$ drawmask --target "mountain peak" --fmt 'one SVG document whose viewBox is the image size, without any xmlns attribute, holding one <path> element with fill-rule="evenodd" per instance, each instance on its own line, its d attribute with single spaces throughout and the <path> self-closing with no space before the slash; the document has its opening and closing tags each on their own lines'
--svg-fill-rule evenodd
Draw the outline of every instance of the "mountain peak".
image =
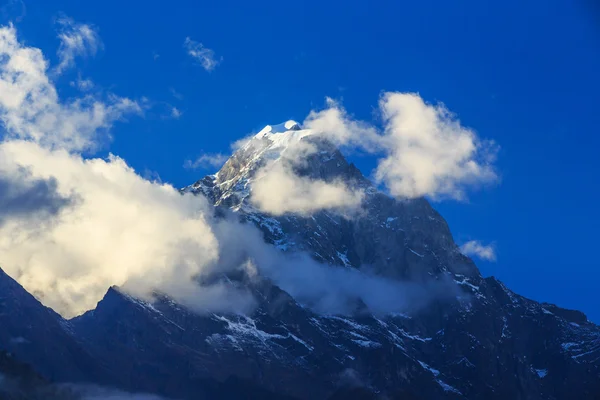
<svg viewBox="0 0 600 400">
<path fill-rule="evenodd" d="M 271 156 L 275 154 L 279 155 L 288 148 L 296 144 L 302 139 L 313 134 L 313 131 L 308 129 L 302 129 L 298 123 L 292 120 L 289 120 L 283 123 L 274 125 L 267 125 L 249 141 L 243 149 L 250 150 L 254 153 L 267 154 Z"/>
<path fill-rule="evenodd" d="M 266 136 L 269 134 L 273 134 L 282 133 L 290 131 L 296 131 L 301 130 L 300 124 L 298 122 L 291 120 L 286 121 L 286 122 L 274 125 L 267 125 L 254 137 L 261 138 Z"/>
<path fill-rule="evenodd" d="M 245 141 L 244 145 L 236 150 L 216 174 L 207 176 L 182 189 L 183 192 L 201 193 L 209 198 L 217 205 L 223 205 L 237 211 L 243 206 L 253 208 L 249 201 L 254 182 L 262 176 L 258 171 L 263 171 L 276 163 L 280 163 L 292 168 L 296 174 L 308 179 L 328 181 L 340 180 L 352 186 L 359 184 L 363 187 L 372 187 L 356 167 L 348 162 L 335 144 L 310 129 L 303 129 L 299 124 L 291 119 L 283 123 L 275 125 L 268 125 L 257 134 Z"/>
</svg>

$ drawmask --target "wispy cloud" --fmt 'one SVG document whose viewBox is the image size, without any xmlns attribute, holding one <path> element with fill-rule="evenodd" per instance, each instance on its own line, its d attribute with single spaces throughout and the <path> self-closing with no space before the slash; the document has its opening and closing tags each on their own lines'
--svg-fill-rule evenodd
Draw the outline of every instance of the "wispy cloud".
<svg viewBox="0 0 600 400">
<path fill-rule="evenodd" d="M 463 244 L 460 248 L 462 253 L 468 256 L 472 256 L 477 257 L 484 260 L 491 261 L 496 261 L 496 253 L 495 248 L 493 244 L 485 245 L 480 242 L 481 241 L 473 240 Z"/>
<path fill-rule="evenodd" d="M 183 112 L 178 109 L 179 108 L 173 106 L 171 109 L 171 117 L 175 119 L 179 119 L 183 114 Z"/>
<path fill-rule="evenodd" d="M 184 163 L 184 168 L 191 169 L 220 168 L 227 160 L 229 156 L 219 153 L 214 154 L 203 154 L 194 160 L 186 160 Z"/>
<path fill-rule="evenodd" d="M 222 61 L 223 58 L 217 59 L 213 50 L 206 47 L 201 43 L 193 40 L 188 36 L 184 41 L 184 47 L 188 55 L 200 63 L 200 64 L 205 70 L 210 72 L 215 69 L 218 64 Z"/>
<path fill-rule="evenodd" d="M 5 0 L 0 8 L 0 17 L 2 20 L 19 22 L 27 15 L 27 10 L 25 4 L 23 0 Z"/>
<path fill-rule="evenodd" d="M 93 89 L 95 85 L 93 81 L 89 79 L 85 79 L 80 76 L 82 75 L 78 75 L 78 78 L 75 80 L 70 82 L 70 86 L 78 89 L 83 92 L 86 92 Z"/>
<path fill-rule="evenodd" d="M 77 23 L 72 19 L 64 16 L 55 20 L 58 27 L 58 37 L 60 41 L 60 45 L 57 52 L 59 59 L 59 63 L 55 69 L 55 73 L 59 74 L 73 65 L 77 56 L 94 56 L 103 45 L 96 28 L 90 25 Z"/>
<path fill-rule="evenodd" d="M 172 87 L 171 88 L 170 86 L 169 91 L 174 98 L 178 100 L 183 100 L 183 95 L 177 91 Z"/>
</svg>

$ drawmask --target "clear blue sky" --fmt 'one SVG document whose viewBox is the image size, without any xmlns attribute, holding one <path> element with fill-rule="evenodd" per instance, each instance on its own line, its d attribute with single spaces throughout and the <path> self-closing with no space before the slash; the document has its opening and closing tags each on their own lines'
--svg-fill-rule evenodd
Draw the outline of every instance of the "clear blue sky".
<svg viewBox="0 0 600 400">
<path fill-rule="evenodd" d="M 434 204 L 448 221 L 458 244 L 473 239 L 497 243 L 497 263 L 477 262 L 484 274 L 497 276 L 512 289 L 531 298 L 585 311 L 592 320 L 600 323 L 599 209 L 596 202 L 600 194 L 599 127 L 600 59 L 600 9 L 591 1 L 515 1 L 492 2 L 398 1 L 305 1 L 301 2 L 156 0 L 51 1 L 29 0 L 24 2 L 0 0 L 2 23 L 15 19 L 21 40 L 40 49 L 55 63 L 57 43 L 52 20 L 63 13 L 77 21 L 96 25 L 105 47 L 95 57 L 77 61 L 77 67 L 61 77 L 57 86 L 67 97 L 73 89 L 68 84 L 79 74 L 120 95 L 135 98 L 147 97 L 154 105 L 143 118 L 135 118 L 116 127 L 110 151 L 124 157 L 138 172 L 153 171 L 176 186 L 185 186 L 211 171 L 185 170 L 182 162 L 203 152 L 227 152 L 231 142 L 265 125 L 291 119 L 302 120 L 311 109 L 322 107 L 326 95 L 337 99 L 356 117 L 371 120 L 381 91 L 418 91 L 428 102 L 443 101 L 466 126 L 474 128 L 481 137 L 497 140 L 501 147 L 497 166 L 502 178 L 500 185 L 471 194 L 469 203 L 445 202 Z M 194 63 L 184 52 L 183 43 L 187 36 L 213 50 L 222 61 L 211 73 Z M 367 175 L 375 163 L 370 158 L 353 159 Z M 171 105 L 184 112 L 180 119 L 165 118 Z"/>
</svg>

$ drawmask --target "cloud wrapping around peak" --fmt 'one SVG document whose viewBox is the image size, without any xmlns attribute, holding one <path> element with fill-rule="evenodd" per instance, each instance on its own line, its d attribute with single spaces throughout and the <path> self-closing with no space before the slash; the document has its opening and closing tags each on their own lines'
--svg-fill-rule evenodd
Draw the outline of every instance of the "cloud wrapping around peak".
<svg viewBox="0 0 600 400">
<path fill-rule="evenodd" d="M 472 256 L 477 257 L 483 260 L 492 261 L 496 261 L 496 251 L 494 245 L 484 245 L 479 241 L 473 240 L 463 244 L 460 248 L 462 253 L 468 256 Z"/>
<path fill-rule="evenodd" d="M 213 50 L 206 47 L 201 43 L 193 40 L 189 37 L 184 40 L 184 47 L 188 55 L 200 63 L 200 64 L 205 70 L 210 72 L 215 69 L 218 64 L 223 60 L 221 59 L 217 59 Z"/>
<path fill-rule="evenodd" d="M 93 89 L 95 85 L 93 81 L 89 79 L 85 79 L 80 76 L 82 75 L 79 75 L 77 79 L 75 81 L 71 81 L 70 84 L 71 87 L 75 87 L 81 91 L 82 92 L 87 92 Z"/>
<path fill-rule="evenodd" d="M 77 23 L 72 19 L 64 16 L 55 20 L 58 27 L 58 37 L 60 41 L 60 45 L 57 54 L 60 60 L 54 71 L 56 74 L 60 74 L 74 65 L 76 57 L 80 56 L 84 57 L 96 55 L 99 49 L 102 49 L 103 45 L 96 29 L 90 25 Z"/>
<path fill-rule="evenodd" d="M 293 213 L 303 215 L 309 215 L 317 211 L 325 209 L 333 210 L 338 209 L 342 210 L 347 208 L 354 209 L 360 205 L 364 196 L 362 192 L 350 190 L 343 182 L 326 182 L 322 180 L 315 180 L 295 174 L 291 166 L 287 166 L 282 162 L 277 162 L 260 170 L 252 186 L 252 202 L 261 210 L 266 211 L 273 215 L 283 215 L 287 213 Z"/>
<path fill-rule="evenodd" d="M 200 284 L 205 278 L 242 268 L 251 277 L 258 274 L 271 278 L 301 301 L 323 312 L 351 312 L 347 305 L 361 299 L 378 310 L 405 311 L 413 302 L 404 298 L 403 283 L 385 283 L 383 278 L 365 275 L 359 272 L 338 272 L 301 254 L 292 259 L 264 241 L 259 230 L 234 218 L 221 220 L 213 217 L 214 209 L 203 196 L 183 195 L 170 185 L 143 178 L 120 157 L 112 155 L 106 159 L 82 157 L 82 150 L 95 147 L 102 124 L 71 111 L 71 106 L 60 101 L 46 70 L 45 60 L 38 49 L 22 46 L 17 42 L 14 28 L 1 28 L 0 51 L 8 56 L 8 61 L 0 64 L 2 84 L 32 100 L 10 103 L 10 97 L 0 102 L 1 122 L 6 131 L 0 146 L 0 179 L 11 186 L 8 202 L 33 187 L 40 194 L 31 208 L 39 210 L 42 217 L 33 224 L 23 224 L 23 212 L 14 212 L 4 215 L 0 231 L 0 265 L 16 280 L 44 303 L 67 317 L 92 309 L 111 285 L 118 285 L 135 296 L 150 300 L 154 291 L 165 293 L 179 303 L 198 312 L 226 312 L 247 313 L 255 306 L 255 300 L 248 290 L 219 280 Z M 59 120 L 78 129 L 43 131 L 38 119 L 41 111 L 47 120 Z M 5 80 L 15 68 L 12 64 L 15 59 L 35 67 L 36 74 L 22 73 L 14 80 Z M 381 298 L 383 286 L 396 295 L 393 302 Z M 318 286 L 311 282 L 316 273 L 324 280 Z"/>
<path fill-rule="evenodd" d="M 320 149 L 303 139 L 317 136 L 347 151 L 359 151 L 374 155 L 378 158 L 374 176 L 376 181 L 384 184 L 391 194 L 398 198 L 414 198 L 426 196 L 434 200 L 451 199 L 465 201 L 467 190 L 498 181 L 498 177 L 493 165 L 498 147 L 494 142 L 479 139 L 473 130 L 466 128 L 441 104 L 435 105 L 428 104 L 416 93 L 386 92 L 382 95 L 379 102 L 379 109 L 382 119 L 382 129 L 364 121 L 357 120 L 348 114 L 341 104 L 329 98 L 326 99 L 326 108 L 319 111 L 311 111 L 304 121 L 302 131 L 282 133 L 290 137 L 281 156 L 285 163 L 277 165 L 271 159 L 260 171 L 260 178 L 253 183 L 252 200 L 261 211 L 277 215 L 288 213 L 307 214 L 324 209 L 361 207 L 361 196 L 342 182 L 327 182 L 299 177 L 291 166 L 300 165 Z"/>
<path fill-rule="evenodd" d="M 303 126 L 324 137 L 336 145 L 343 147 L 348 150 L 359 149 L 374 153 L 380 150 L 382 143 L 382 138 L 376 127 L 366 122 L 353 119 L 346 111 L 339 102 L 327 97 L 326 102 L 327 107 L 319 111 L 312 110 L 304 121 Z"/>
<path fill-rule="evenodd" d="M 284 128 L 284 124 L 268 126 L 256 135 L 236 142 L 232 147 L 250 157 L 249 164 L 257 163 L 258 167 L 252 178 L 250 202 L 261 211 L 273 215 L 295 214 L 307 216 L 323 209 L 343 214 L 354 213 L 359 208 L 364 196 L 364 191 L 348 187 L 342 179 L 326 180 L 317 175 L 299 174 L 299 171 L 309 166 L 309 159 L 322 149 L 317 142 L 312 140 L 314 135 L 311 131 L 297 129 L 297 124 L 293 121 L 287 121 L 291 124 Z M 328 150 L 335 151 L 330 146 Z"/>
</svg>

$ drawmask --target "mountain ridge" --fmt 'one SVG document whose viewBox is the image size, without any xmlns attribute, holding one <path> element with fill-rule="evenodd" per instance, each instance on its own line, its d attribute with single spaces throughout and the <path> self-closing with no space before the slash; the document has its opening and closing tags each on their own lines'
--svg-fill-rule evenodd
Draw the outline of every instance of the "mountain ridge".
<svg viewBox="0 0 600 400">
<path fill-rule="evenodd" d="M 246 286 L 258 303 L 250 314 L 193 312 L 164 295 L 156 295 L 152 301 L 138 299 L 113 286 L 94 309 L 62 324 L 60 316 L 52 314 L 62 332 L 50 332 L 47 338 L 34 337 L 39 343 L 66 335 L 107 375 L 103 380 L 122 389 L 149 392 L 181 399 L 209 398 L 225 388 L 214 382 L 251 382 L 260 399 L 261 389 L 281 398 L 314 399 L 340 398 L 487 399 L 597 399 L 600 392 L 600 327 L 589 321 L 583 313 L 529 300 L 511 291 L 494 277 L 483 278 L 472 259 L 461 254 L 444 219 L 424 198 L 396 200 L 377 190 L 333 145 L 305 132 L 296 124 L 269 126 L 236 151 L 220 170 L 181 190 L 208 198 L 219 215 L 233 214 L 239 220 L 259 229 L 266 241 L 284 254 L 302 252 L 329 268 L 363 271 L 397 282 L 416 282 L 421 286 L 446 279 L 454 290 L 431 296 L 424 304 L 411 304 L 406 313 L 378 315 L 359 301 L 350 315 L 319 312 L 304 304 L 266 275 L 251 279 L 243 272 L 222 278 Z M 297 139 L 316 147 L 293 171 L 306 179 L 340 180 L 365 192 L 361 212 L 350 216 L 339 210 L 323 210 L 310 215 L 294 214 L 272 215 L 260 211 L 252 202 L 252 186 L 265 163 L 281 161 L 289 143 Z M 10 336 L 10 315 L 1 312 L 4 303 L 0 302 L 0 338 Z M 72 379 L 67 367 L 55 379 Z M 0 286 L 11 278 L 0 273 Z M 15 304 L 26 301 L 24 295 L 18 295 Z M 42 319 L 32 313 L 31 320 Z M 33 308 L 43 307 L 38 301 Z"/>
</svg>

